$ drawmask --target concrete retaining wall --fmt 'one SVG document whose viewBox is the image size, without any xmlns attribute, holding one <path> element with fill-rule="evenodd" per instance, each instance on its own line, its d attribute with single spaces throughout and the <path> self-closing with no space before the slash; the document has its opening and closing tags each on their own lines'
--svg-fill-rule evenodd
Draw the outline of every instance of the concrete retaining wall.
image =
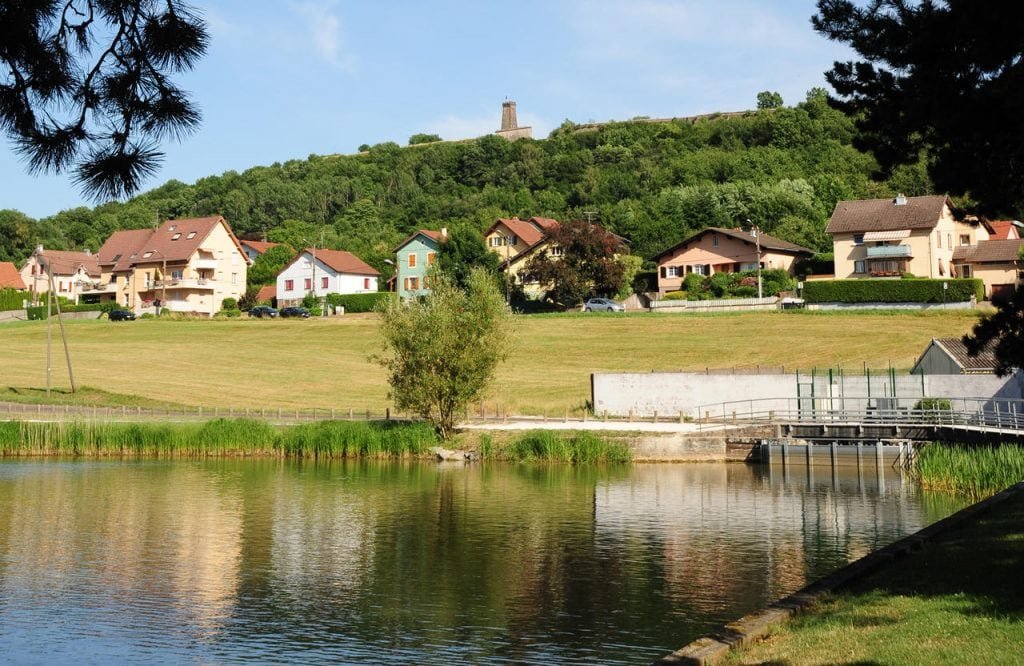
<svg viewBox="0 0 1024 666">
<path fill-rule="evenodd" d="M 696 410 L 721 412 L 723 404 L 741 401 L 756 401 L 749 407 L 757 412 L 793 410 L 798 397 L 797 376 L 789 374 L 741 375 L 711 375 L 699 373 L 653 372 L 649 373 L 592 373 L 592 403 L 596 414 L 650 416 L 657 415 L 670 418 L 682 414 L 693 417 L 704 416 Z M 1019 399 L 1024 398 L 1024 375 L 1020 373 L 1008 379 L 986 375 L 898 375 L 895 387 L 889 386 L 889 377 L 884 374 L 870 379 L 870 393 L 868 377 L 844 377 L 841 385 L 835 379 L 830 390 L 827 375 L 816 376 L 814 395 L 820 399 L 831 396 L 833 403 L 844 398 L 862 398 L 891 395 L 894 390 L 898 397 L 910 399 L 923 397 Z M 738 417 L 743 417 L 743 405 L 728 405 L 726 411 L 736 411 Z M 800 382 L 811 382 L 811 377 L 801 376 Z M 806 398 L 806 387 L 802 393 Z"/>
</svg>

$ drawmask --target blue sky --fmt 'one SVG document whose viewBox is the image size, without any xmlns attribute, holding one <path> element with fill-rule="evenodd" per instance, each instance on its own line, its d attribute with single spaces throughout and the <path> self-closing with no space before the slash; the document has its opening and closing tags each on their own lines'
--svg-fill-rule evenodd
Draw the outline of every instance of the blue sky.
<svg viewBox="0 0 1024 666">
<path fill-rule="evenodd" d="M 834 60 L 850 58 L 847 50 L 818 36 L 810 26 L 814 0 L 624 0 L 414 1 L 282 0 L 278 2 L 214 0 L 199 2 L 213 35 L 210 51 L 195 70 L 179 79 L 203 110 L 202 128 L 179 144 L 166 144 L 164 166 L 146 187 L 155 187 L 172 178 L 188 182 L 209 175 L 318 154 L 353 153 L 360 144 L 394 140 L 403 146 L 414 132 L 436 133 L 449 140 L 478 136 L 498 128 L 503 98 L 516 99 L 520 125 L 533 125 L 535 137 L 542 137 L 566 119 L 579 122 L 629 119 L 635 116 L 668 117 L 753 108 L 758 90 L 779 90 L 788 105 L 800 101 L 811 87 L 825 85 L 823 74 Z M 13 208 L 40 218 L 77 205 L 89 205 L 64 176 L 28 176 L 6 142 L 0 153 L 0 208 Z"/>
</svg>

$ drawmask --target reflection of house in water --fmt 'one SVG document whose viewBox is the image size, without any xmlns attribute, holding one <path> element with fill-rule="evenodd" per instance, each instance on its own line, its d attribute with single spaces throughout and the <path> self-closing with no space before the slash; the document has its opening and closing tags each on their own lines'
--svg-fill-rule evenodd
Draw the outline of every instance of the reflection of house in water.
<svg viewBox="0 0 1024 666">
<path fill-rule="evenodd" d="M 596 531 L 599 538 L 650 539 L 651 525 L 659 526 L 665 559 L 666 592 L 676 606 L 705 614 L 735 607 L 736 599 L 746 599 L 752 609 L 802 587 L 805 583 L 930 522 L 914 504 L 902 501 L 905 487 L 892 470 L 882 493 L 872 467 L 871 474 L 840 468 L 834 480 L 830 470 L 812 470 L 810 479 L 807 468 L 793 466 L 784 477 L 782 469 L 735 465 L 634 465 L 629 480 L 598 485 L 596 497 Z"/>
</svg>

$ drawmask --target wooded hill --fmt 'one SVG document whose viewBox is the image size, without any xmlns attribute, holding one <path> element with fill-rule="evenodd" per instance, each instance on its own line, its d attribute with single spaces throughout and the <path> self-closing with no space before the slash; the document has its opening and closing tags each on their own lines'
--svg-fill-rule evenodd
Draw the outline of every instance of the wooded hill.
<svg viewBox="0 0 1024 666">
<path fill-rule="evenodd" d="M 152 227 L 165 218 L 224 214 L 239 236 L 266 238 L 302 247 L 307 239 L 324 247 L 351 250 L 387 274 L 391 247 L 415 228 L 484 229 L 498 217 L 591 218 L 632 241 L 632 253 L 648 258 L 704 226 L 744 226 L 748 218 L 770 234 L 819 250 L 830 250 L 830 239 L 822 232 L 837 199 L 929 194 L 932 188 L 922 163 L 896 171 L 888 180 L 875 180 L 876 162 L 853 147 L 853 120 L 828 107 L 823 90 L 816 89 L 798 106 L 697 120 L 647 121 L 640 119 L 579 128 L 568 120 L 546 139 L 509 142 L 493 135 L 462 142 L 441 142 L 404 147 L 385 142 L 353 156 L 317 156 L 203 178 L 190 186 L 174 180 L 126 202 L 68 210 L 37 222 L 15 211 L 0 211 L 0 260 L 22 261 L 39 242 L 52 249 L 97 249 L 113 230 Z"/>
</svg>

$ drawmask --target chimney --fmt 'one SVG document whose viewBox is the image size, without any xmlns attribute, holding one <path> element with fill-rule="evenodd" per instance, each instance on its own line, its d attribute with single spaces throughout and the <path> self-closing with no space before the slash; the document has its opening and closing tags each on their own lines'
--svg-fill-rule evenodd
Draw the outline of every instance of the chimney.
<svg viewBox="0 0 1024 666">
<path fill-rule="evenodd" d="M 894 201 L 894 205 L 899 206 L 903 206 L 907 204 L 907 198 L 904 193 L 900 193 L 896 195 Z"/>
<path fill-rule="evenodd" d="M 442 240 L 446 240 L 448 236 L 448 231 L 446 227 L 445 228 L 441 228 L 440 233 L 441 238 Z"/>
<path fill-rule="evenodd" d="M 504 100 L 502 107 L 502 112 L 501 131 L 516 129 L 518 127 L 516 111 L 516 102 L 508 100 Z"/>
</svg>

